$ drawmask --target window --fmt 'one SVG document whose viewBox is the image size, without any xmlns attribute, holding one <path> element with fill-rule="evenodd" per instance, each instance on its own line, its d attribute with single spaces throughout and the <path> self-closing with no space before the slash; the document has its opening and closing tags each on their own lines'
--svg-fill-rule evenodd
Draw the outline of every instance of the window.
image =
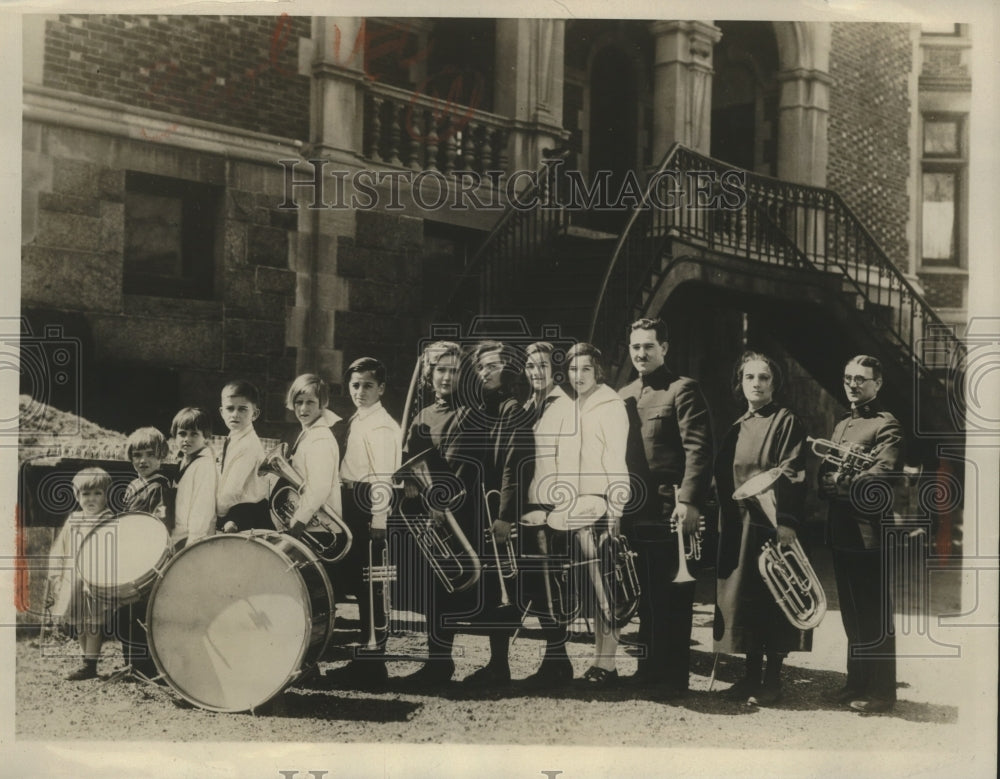
<svg viewBox="0 0 1000 779">
<path fill-rule="evenodd" d="M 126 175 L 124 265 L 124 294 L 213 299 L 215 284 L 217 229 L 223 188 L 176 179 L 129 171 Z"/>
<path fill-rule="evenodd" d="M 967 163 L 964 154 L 964 117 L 960 115 L 925 114 L 923 118 L 922 143 L 921 210 L 921 254 L 923 267 L 961 267 L 963 254 L 961 220 Z"/>
<path fill-rule="evenodd" d="M 939 22 L 935 23 L 926 23 L 920 24 L 922 35 L 947 36 L 959 36 L 961 33 L 961 25 L 954 23 L 948 23 Z"/>
</svg>

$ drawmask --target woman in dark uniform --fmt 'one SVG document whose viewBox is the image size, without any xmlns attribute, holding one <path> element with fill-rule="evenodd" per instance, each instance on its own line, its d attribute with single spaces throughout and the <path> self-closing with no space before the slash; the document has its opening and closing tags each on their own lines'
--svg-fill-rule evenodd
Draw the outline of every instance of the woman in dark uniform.
<svg viewBox="0 0 1000 779">
<path fill-rule="evenodd" d="M 803 514 L 805 491 L 805 431 L 797 415 L 773 401 L 783 381 L 776 361 L 761 353 L 745 352 L 738 362 L 734 375 L 733 389 L 735 397 L 745 399 L 748 409 L 727 431 L 714 466 L 720 501 L 720 532 L 717 571 L 717 592 L 714 625 L 715 651 L 732 654 L 746 653 L 746 675 L 724 694 L 752 705 L 772 705 L 781 698 L 780 669 L 787 652 L 811 650 L 811 631 L 801 631 L 789 623 L 767 588 L 757 566 L 762 544 L 771 539 L 785 544 L 793 542 Z M 733 491 L 756 474 L 778 467 L 783 473 L 773 485 L 777 519 L 769 518 L 756 500 L 733 501 Z M 768 661 L 762 678 L 764 656 Z"/>
</svg>

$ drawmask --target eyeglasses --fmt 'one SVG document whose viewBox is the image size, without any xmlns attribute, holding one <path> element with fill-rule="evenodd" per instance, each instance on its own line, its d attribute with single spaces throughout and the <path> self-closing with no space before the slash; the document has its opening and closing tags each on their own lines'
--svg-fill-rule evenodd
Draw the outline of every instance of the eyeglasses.
<svg viewBox="0 0 1000 779">
<path fill-rule="evenodd" d="M 843 375 L 844 384 L 850 386 L 862 386 L 870 381 L 874 381 L 873 377 Z"/>
</svg>

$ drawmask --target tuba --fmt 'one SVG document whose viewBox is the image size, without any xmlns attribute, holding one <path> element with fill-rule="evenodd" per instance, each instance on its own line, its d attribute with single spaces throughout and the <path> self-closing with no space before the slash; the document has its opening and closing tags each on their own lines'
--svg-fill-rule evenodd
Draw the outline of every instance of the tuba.
<svg viewBox="0 0 1000 779">
<path fill-rule="evenodd" d="M 434 476 L 443 473 L 452 474 L 451 469 L 434 448 L 429 448 L 407 460 L 393 476 L 394 481 L 410 482 L 416 486 L 421 498 L 421 509 L 414 512 L 411 501 L 401 500 L 398 511 L 399 518 L 406 529 L 413 537 L 419 550 L 442 585 L 448 593 L 466 590 L 475 585 L 480 578 L 482 566 L 479 558 L 463 532 L 449 507 L 465 493 L 458 490 L 451 496 L 447 485 L 434 484 Z M 440 500 L 443 495 L 449 499 Z"/>
<path fill-rule="evenodd" d="M 826 597 L 819 580 L 797 538 L 789 545 L 780 545 L 775 541 L 766 541 L 758 560 L 758 568 L 765 583 L 779 607 L 792 625 L 804 631 L 818 626 L 827 610 Z M 773 525 L 777 528 L 777 515 L 774 484 L 782 474 L 782 468 L 772 468 L 753 477 L 742 484 L 733 494 L 733 500 L 755 500 Z"/>
<path fill-rule="evenodd" d="M 280 478 L 271 493 L 269 503 L 271 520 L 278 531 L 287 531 L 292 518 L 297 510 L 305 481 L 287 458 L 287 444 L 281 443 L 266 455 L 257 472 L 258 476 L 274 474 Z M 309 523 L 316 522 L 331 535 L 330 543 L 325 543 L 308 529 L 303 535 L 303 540 L 322 561 L 330 563 L 338 562 L 349 552 L 354 537 L 349 528 L 331 507 L 323 505 Z"/>
</svg>

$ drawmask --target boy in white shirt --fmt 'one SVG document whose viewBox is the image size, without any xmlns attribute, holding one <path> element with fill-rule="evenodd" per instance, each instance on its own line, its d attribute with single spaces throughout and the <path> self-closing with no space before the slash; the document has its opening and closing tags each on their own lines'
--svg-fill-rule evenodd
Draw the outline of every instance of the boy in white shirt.
<svg viewBox="0 0 1000 779">
<path fill-rule="evenodd" d="M 400 427 L 380 403 L 386 384 L 386 369 L 378 359 L 364 357 L 356 360 L 348 367 L 345 376 L 350 396 L 357 410 L 348 421 L 345 447 L 340 469 L 344 518 L 354 536 L 354 545 L 337 572 L 343 574 L 342 588 L 357 595 L 360 613 L 361 645 L 367 650 L 346 667 L 328 675 L 329 679 L 360 686 L 376 687 L 386 685 L 387 673 L 384 657 L 388 628 L 388 619 L 384 607 L 383 589 L 387 584 L 380 582 L 368 583 L 362 570 L 369 565 L 381 566 L 386 545 L 386 527 L 392 501 L 392 475 L 400 466 L 402 439 Z"/>
<path fill-rule="evenodd" d="M 175 439 L 179 453 L 182 458 L 178 477 L 175 512 L 175 524 L 171 534 L 171 540 L 176 551 L 201 538 L 214 534 L 216 521 L 216 495 L 218 478 L 212 450 L 206 445 L 212 429 L 208 413 L 199 408 L 187 407 L 178 412 L 171 424 L 171 437 Z"/>
<path fill-rule="evenodd" d="M 224 532 L 234 532 L 255 529 L 273 529 L 268 510 L 266 481 L 256 473 L 265 456 L 265 452 L 252 424 L 260 415 L 260 400 L 258 388 L 248 381 L 231 381 L 221 391 L 220 414 L 230 431 L 220 456 L 220 469 L 216 505 L 219 528 Z"/>
</svg>

